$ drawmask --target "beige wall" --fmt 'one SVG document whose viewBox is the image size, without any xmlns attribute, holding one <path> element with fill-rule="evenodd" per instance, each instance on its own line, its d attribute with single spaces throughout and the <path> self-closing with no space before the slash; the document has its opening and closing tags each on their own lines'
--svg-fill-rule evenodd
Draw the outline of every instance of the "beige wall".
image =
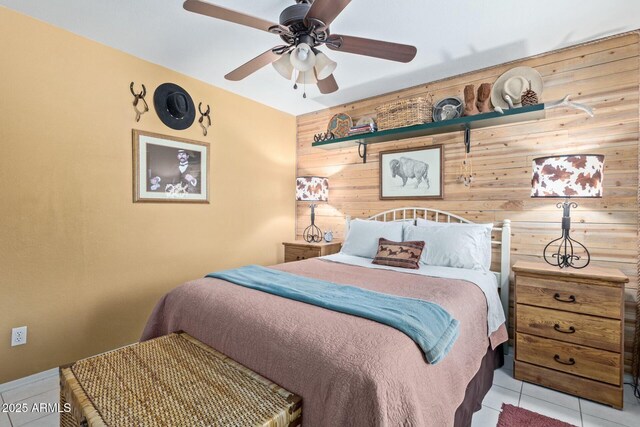
<svg viewBox="0 0 640 427">
<path fill-rule="evenodd" d="M 0 7 L 0 186 L 0 383 L 50 368 L 138 340 L 148 314 L 160 296 L 185 280 L 201 277 L 209 271 L 249 263 L 272 264 L 282 260 L 281 240 L 294 238 L 295 117 Z M 211 143 L 210 205 L 132 204 L 132 128 L 205 141 Z M 203 137 L 197 122 L 187 131 L 175 131 L 163 126 L 153 109 L 135 124 L 128 85 L 132 81 L 146 83 L 150 105 L 154 88 L 165 81 L 182 85 L 197 101 L 212 104 L 213 124 L 208 137 Z M 10 328 L 23 325 L 29 326 L 28 345 L 10 348 Z"/>
<path fill-rule="evenodd" d="M 585 44 L 395 92 L 298 117 L 298 174 L 328 176 L 330 180 L 329 203 L 318 205 L 315 222 L 322 228 L 332 228 L 336 237 L 343 236 L 344 216 L 365 217 L 389 209 L 405 206 L 425 206 L 452 212 L 477 222 L 499 222 L 505 219 L 512 219 L 512 260 L 539 260 L 546 243 L 559 236 L 561 215 L 553 200 L 530 199 L 531 160 L 539 156 L 574 153 L 601 153 L 605 155 L 604 194 L 603 199 L 579 200 L 577 209 L 572 210 L 572 236 L 585 244 L 591 252 L 593 264 L 621 269 L 631 279 L 626 289 L 625 361 L 628 368 L 631 360 L 635 315 L 635 297 L 638 284 L 638 170 L 639 86 L 640 70 L 638 33 L 634 32 L 592 43 Z M 595 118 L 588 118 L 584 112 L 568 109 L 548 110 L 544 120 L 472 130 L 471 156 L 475 180 L 470 188 L 457 181 L 461 162 L 464 157 L 463 132 L 457 132 L 369 146 L 367 163 L 363 164 L 355 148 L 328 150 L 312 148 L 313 134 L 324 131 L 331 116 L 338 112 L 348 112 L 355 120 L 374 113 L 376 106 L 396 99 L 432 93 L 436 101 L 451 96 L 463 97 L 464 85 L 493 81 L 506 70 L 520 65 L 534 67 L 542 74 L 545 85 L 542 101 L 554 101 L 572 93 L 575 100 L 595 108 Z M 430 145 L 444 144 L 444 200 L 379 201 L 379 153 L 386 150 Z M 297 234 L 301 234 L 308 221 L 308 204 L 299 202 L 297 206 Z"/>
</svg>

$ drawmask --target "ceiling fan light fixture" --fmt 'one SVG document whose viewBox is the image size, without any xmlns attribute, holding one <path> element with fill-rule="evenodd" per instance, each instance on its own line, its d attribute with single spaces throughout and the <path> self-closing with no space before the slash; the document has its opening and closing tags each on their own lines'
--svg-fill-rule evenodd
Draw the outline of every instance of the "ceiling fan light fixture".
<svg viewBox="0 0 640 427">
<path fill-rule="evenodd" d="M 321 52 L 316 53 L 315 66 L 315 70 L 318 80 L 323 80 L 331 75 L 335 70 L 337 66 L 337 63 L 329 58 L 327 55 Z"/>
<path fill-rule="evenodd" d="M 272 63 L 272 65 L 278 73 L 286 79 L 291 80 L 294 69 L 290 59 L 291 53 L 286 53 L 282 54 L 280 58 Z"/>
<path fill-rule="evenodd" d="M 290 56 L 290 60 L 291 64 L 295 69 L 299 71 L 304 72 L 311 70 L 314 66 L 316 62 L 316 56 L 309 45 L 305 43 L 299 43 L 296 47 L 292 52 Z"/>
<path fill-rule="evenodd" d="M 209 2 L 213 0 L 185 0 L 183 6 L 186 11 L 253 28 L 279 36 L 285 44 L 274 47 L 238 67 L 225 76 L 226 80 L 239 81 L 270 64 L 284 77 L 291 81 L 307 84 L 317 83 L 321 94 L 333 93 L 339 89 L 333 73 L 338 65 L 315 47 L 322 45 L 332 50 L 405 63 L 412 61 L 416 55 L 418 49 L 414 46 L 366 38 L 330 33 L 329 26 L 352 0 L 295 0 L 296 4 L 286 7 L 280 15 L 278 23 L 232 10 Z"/>
<path fill-rule="evenodd" d="M 315 74 L 312 69 L 311 71 L 298 73 L 298 76 L 296 80 L 296 83 L 300 85 L 300 84 L 309 85 L 317 84 L 318 80 L 315 75 Z"/>
</svg>

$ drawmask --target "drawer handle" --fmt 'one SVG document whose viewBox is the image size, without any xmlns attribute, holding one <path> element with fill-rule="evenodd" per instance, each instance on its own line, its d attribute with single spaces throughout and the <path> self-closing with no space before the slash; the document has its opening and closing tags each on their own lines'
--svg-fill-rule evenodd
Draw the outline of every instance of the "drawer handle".
<svg viewBox="0 0 640 427">
<path fill-rule="evenodd" d="M 572 326 L 569 327 L 568 330 L 562 330 L 559 324 L 555 324 L 554 326 L 554 330 L 558 332 L 568 334 L 572 334 L 576 332 L 575 328 Z"/>
<path fill-rule="evenodd" d="M 564 299 L 560 298 L 560 294 L 556 293 L 554 296 L 554 299 L 560 302 L 569 303 L 575 303 L 576 301 L 576 299 L 574 295 L 570 295 L 568 299 Z"/>
<path fill-rule="evenodd" d="M 568 362 L 561 360 L 560 356 L 556 354 L 555 356 L 554 354 L 554 360 L 559 363 L 565 365 L 573 365 L 576 363 L 574 359 L 570 357 Z"/>
<path fill-rule="evenodd" d="M 299 260 L 302 258 L 299 256 L 297 256 L 296 259 Z"/>
</svg>

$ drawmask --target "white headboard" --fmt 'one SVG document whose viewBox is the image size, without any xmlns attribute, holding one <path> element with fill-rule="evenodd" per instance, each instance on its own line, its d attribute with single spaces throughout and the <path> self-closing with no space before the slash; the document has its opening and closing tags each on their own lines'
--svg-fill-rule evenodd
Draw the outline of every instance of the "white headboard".
<svg viewBox="0 0 640 427">
<path fill-rule="evenodd" d="M 437 222 L 454 223 L 472 223 L 474 222 L 451 213 L 439 210 L 420 207 L 404 207 L 381 212 L 366 219 L 386 222 L 393 221 L 413 220 L 417 218 L 429 219 Z M 500 247 L 500 267 L 499 271 L 493 271 L 497 278 L 500 288 L 500 296 L 503 307 L 508 323 L 509 303 L 510 252 L 510 248 L 511 220 L 504 219 L 501 227 L 494 227 L 493 230 L 500 233 L 500 240 L 492 239 L 492 245 Z M 347 215 L 346 220 L 345 237 L 349 229 L 351 217 Z"/>
</svg>

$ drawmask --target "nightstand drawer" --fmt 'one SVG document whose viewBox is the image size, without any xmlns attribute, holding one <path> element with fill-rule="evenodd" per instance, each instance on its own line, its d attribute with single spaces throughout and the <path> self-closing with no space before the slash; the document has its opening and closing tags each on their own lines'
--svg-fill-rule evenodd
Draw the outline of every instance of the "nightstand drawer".
<svg viewBox="0 0 640 427">
<path fill-rule="evenodd" d="M 517 331 L 525 333 L 588 346 L 616 352 L 620 352 L 621 344 L 621 324 L 620 320 L 602 318 L 556 310 L 518 304 L 517 309 Z"/>
<path fill-rule="evenodd" d="M 622 289 L 618 287 L 596 285 L 567 281 L 555 281 L 551 279 L 543 279 L 524 276 L 517 276 L 517 284 L 516 299 L 518 304 L 525 304 L 605 317 L 620 318 L 622 306 Z"/>
<path fill-rule="evenodd" d="M 285 262 L 291 262 L 329 255 L 339 252 L 341 248 L 341 241 L 321 242 L 310 243 L 302 240 L 297 241 L 283 242 L 284 248 Z"/>
<path fill-rule="evenodd" d="M 522 362 L 515 361 L 514 368 L 514 378 L 541 385 L 578 396 L 610 405 L 619 409 L 623 408 L 623 388 L 577 376 Z"/>
<path fill-rule="evenodd" d="M 544 338 L 536 337 L 528 334 L 518 333 L 516 357 L 517 360 L 592 379 L 615 385 L 620 385 L 621 377 L 621 354 Z"/>
<path fill-rule="evenodd" d="M 297 261 L 312 258 L 321 256 L 321 248 L 299 247 L 286 247 L 285 252 L 285 262 Z"/>
</svg>

